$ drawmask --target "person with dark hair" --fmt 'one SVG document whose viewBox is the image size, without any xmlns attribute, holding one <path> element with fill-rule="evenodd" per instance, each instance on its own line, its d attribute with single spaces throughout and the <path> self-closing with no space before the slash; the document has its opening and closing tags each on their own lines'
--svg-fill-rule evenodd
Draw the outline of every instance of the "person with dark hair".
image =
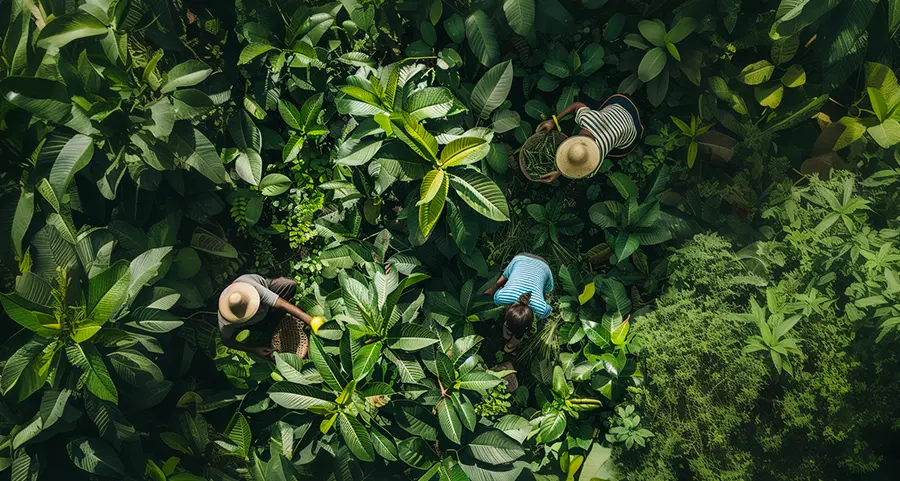
<svg viewBox="0 0 900 481">
<path fill-rule="evenodd" d="M 508 341 L 503 350 L 508 353 L 512 352 L 532 326 L 535 315 L 543 320 L 553 311 L 545 299 L 544 294 L 553 291 L 553 277 L 549 264 L 541 257 L 527 253 L 522 253 L 515 256 L 492 287 L 486 290 L 485 294 L 492 295 L 496 306 L 508 306 L 503 314 L 504 326 L 504 338 Z"/>
</svg>

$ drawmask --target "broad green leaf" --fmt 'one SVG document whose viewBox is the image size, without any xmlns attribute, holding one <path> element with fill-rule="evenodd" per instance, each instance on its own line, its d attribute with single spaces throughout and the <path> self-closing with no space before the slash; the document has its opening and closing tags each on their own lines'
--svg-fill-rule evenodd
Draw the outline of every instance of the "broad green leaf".
<svg viewBox="0 0 900 481">
<path fill-rule="evenodd" d="M 461 444 L 462 436 L 462 425 L 458 415 L 453 407 L 450 399 L 444 398 L 437 407 L 437 414 L 440 426 L 442 431 L 448 439 L 457 444 Z"/>
<path fill-rule="evenodd" d="M 278 105 L 278 110 L 280 115 L 286 124 L 293 129 L 298 130 L 302 130 L 304 125 L 298 109 L 290 102 L 284 99 L 280 99 Z"/>
<path fill-rule="evenodd" d="M 36 337 L 26 343 L 13 354 L 5 363 L 0 378 L 0 388 L 3 394 L 7 394 L 18 384 L 18 399 L 23 400 L 41 388 L 46 381 L 51 361 L 59 347 L 58 343 L 40 337 Z"/>
<path fill-rule="evenodd" d="M 331 399 L 333 396 L 322 391 L 309 386 L 297 384 L 290 382 L 278 382 L 271 387 L 268 392 L 269 397 L 277 404 L 288 409 L 293 409 L 308 410 L 319 413 L 334 410 L 337 406 Z"/>
<path fill-rule="evenodd" d="M 325 352 L 322 344 L 319 340 L 317 336 L 310 336 L 309 356 L 327 386 L 336 391 L 342 391 L 343 387 L 346 382 L 341 373 L 337 365 L 329 354 Z"/>
<path fill-rule="evenodd" d="M 60 16 L 47 23 L 38 36 L 37 41 L 37 47 L 45 49 L 60 48 L 77 39 L 106 34 L 110 31 L 101 21 L 92 15 L 82 10 L 76 10 L 71 13 Z"/>
<path fill-rule="evenodd" d="M 789 61 L 794 57 L 799 47 L 799 36 L 793 36 L 780 39 L 773 42 L 770 51 L 770 55 L 775 65 L 780 65 Z"/>
<path fill-rule="evenodd" d="M 477 417 L 474 408 L 474 406 L 465 394 L 458 392 L 453 392 L 450 399 L 453 401 L 453 405 L 463 425 L 470 431 L 474 431 L 477 424 Z"/>
<path fill-rule="evenodd" d="M 44 337 L 52 337 L 59 333 L 62 327 L 56 317 L 47 312 L 43 312 L 38 309 L 48 309 L 34 305 L 17 295 L 13 294 L 0 294 L 0 303 L 8 316 L 20 325 Z"/>
<path fill-rule="evenodd" d="M 535 0 L 504 0 L 503 7 L 503 11 L 510 26 L 515 33 L 521 36 L 528 36 L 531 32 L 533 27 L 535 15 Z"/>
<path fill-rule="evenodd" d="M 225 183 L 228 175 L 214 145 L 199 130 L 192 128 L 188 122 L 178 122 L 169 139 L 169 143 L 173 148 L 173 152 L 189 166 L 214 183 L 219 184 Z"/>
<path fill-rule="evenodd" d="M 435 169 L 426 174 L 420 187 L 420 196 L 432 197 L 424 202 L 421 200 L 417 203 L 418 209 L 418 220 L 419 228 L 423 236 L 427 238 L 439 219 L 443 211 L 449 190 L 450 180 L 443 170 L 439 170 Z"/>
<path fill-rule="evenodd" d="M 738 77 L 740 81 L 748 85 L 758 85 L 768 81 L 771 77 L 776 67 L 766 60 L 761 60 L 743 68 Z"/>
<path fill-rule="evenodd" d="M 88 284 L 87 301 L 87 316 L 99 325 L 105 324 L 126 299 L 130 282 L 130 271 L 128 262 L 120 260 L 90 279 Z"/>
<path fill-rule="evenodd" d="M 806 83 L 806 73 L 802 66 L 798 64 L 795 64 L 788 68 L 780 80 L 787 88 L 794 88 L 802 86 Z"/>
<path fill-rule="evenodd" d="M 637 185 L 634 182 L 628 175 L 620 172 L 616 172 L 609 175 L 609 181 L 617 190 L 624 199 L 636 198 L 638 191 Z"/>
<path fill-rule="evenodd" d="M 440 169 L 434 169 L 427 173 L 423 179 L 420 188 L 420 199 L 415 206 L 422 206 L 431 202 L 441 191 L 445 191 L 447 186 L 449 182 L 444 171 Z M 441 196 L 446 198 L 446 192 Z M 420 215 L 420 225 L 422 220 Z M 426 231 L 431 229 L 422 229 Z M 428 218 L 426 216 L 426 224 Z"/>
<path fill-rule="evenodd" d="M 388 343 L 391 349 L 397 349 L 405 351 L 417 351 L 434 344 L 438 342 L 435 332 L 419 325 L 411 324 L 402 324 L 392 329 L 388 336 Z"/>
<path fill-rule="evenodd" d="M 446 116 L 452 109 L 455 103 L 455 99 L 450 90 L 442 87 L 426 87 L 410 94 L 406 101 L 405 109 L 415 120 L 434 119 Z"/>
<path fill-rule="evenodd" d="M 397 445 L 398 451 L 398 457 L 407 464 L 412 467 L 423 471 L 427 469 L 439 460 L 434 452 L 432 446 L 423 439 L 418 437 L 413 437 L 399 441 Z"/>
<path fill-rule="evenodd" d="M 584 48 L 582 55 L 582 63 L 579 69 L 577 69 L 576 73 L 581 76 L 588 76 L 593 74 L 601 68 L 604 64 L 604 59 L 605 52 L 602 46 L 594 43 L 591 43 Z"/>
<path fill-rule="evenodd" d="M 368 432 L 360 422 L 354 417 L 341 413 L 339 416 L 339 431 L 344 442 L 355 456 L 362 461 L 374 461 L 374 447 Z"/>
<path fill-rule="evenodd" d="M 458 386 L 460 389 L 480 391 L 481 392 L 491 389 L 501 383 L 502 380 L 493 375 L 485 372 L 474 371 L 466 374 L 460 377 Z"/>
<path fill-rule="evenodd" d="M 473 439 L 468 445 L 474 457 L 480 461 L 493 465 L 497 465 L 510 463 L 518 459 L 524 455 L 524 450 L 520 443 L 505 434 L 501 430 L 491 429 L 480 434 Z M 552 441 L 552 439 L 545 439 L 544 442 Z"/>
<path fill-rule="evenodd" d="M 437 162 L 438 145 L 433 135 L 426 130 L 423 125 L 414 119 L 408 113 L 402 113 L 402 121 L 392 120 L 395 135 L 423 158 L 432 162 Z"/>
<path fill-rule="evenodd" d="M 480 63 L 486 67 L 492 67 L 499 60 L 500 52 L 499 47 L 492 24 L 486 13 L 481 10 L 476 10 L 465 19 L 465 26 L 466 38 L 471 49 Z"/>
<path fill-rule="evenodd" d="M 488 70 L 476 84 L 474 88 L 470 99 L 471 109 L 476 118 L 485 119 L 506 100 L 512 85 L 513 73 L 513 68 L 511 60 L 497 65 Z"/>
<path fill-rule="evenodd" d="M 300 111 L 299 120 L 303 131 L 309 133 L 312 131 L 314 126 L 318 124 L 319 116 L 322 111 L 322 107 L 324 99 L 324 93 L 318 93 L 305 100 L 301 107 Z"/>
<path fill-rule="evenodd" d="M 398 451 L 392 436 L 383 432 L 381 428 L 376 425 L 372 425 L 371 438 L 375 452 L 382 458 L 388 461 L 397 461 Z"/>
<path fill-rule="evenodd" d="M 53 122 L 60 122 L 71 112 L 71 99 L 64 84 L 49 79 L 13 76 L 0 80 L 0 94 L 7 101 L 13 105 L 29 112 L 41 119 Z"/>
<path fill-rule="evenodd" d="M 460 137 L 449 142 L 444 148 L 441 153 L 440 162 L 441 167 L 445 168 L 472 164 L 481 160 L 487 153 L 490 146 L 484 139 L 477 137 Z"/>
<path fill-rule="evenodd" d="M 32 221 L 34 214 L 34 194 L 32 191 L 22 188 L 17 204 L 10 229 L 10 235 L 15 255 L 21 260 L 24 256 L 24 250 L 28 247 L 23 245 L 24 238 Z"/>
<path fill-rule="evenodd" d="M 494 427 L 521 444 L 527 439 L 530 434 L 532 429 L 528 420 L 520 416 L 512 414 L 507 414 L 500 418 L 494 425 Z"/>
<path fill-rule="evenodd" d="M 81 437 L 71 441 L 66 445 L 69 458 L 78 468 L 89 473 L 109 477 L 115 477 L 120 479 L 124 477 L 125 469 L 115 450 L 105 442 L 94 438 Z"/>
<path fill-rule="evenodd" d="M 503 193 L 495 183 L 484 175 L 472 170 L 460 170 L 450 176 L 450 183 L 459 196 L 471 207 L 477 212 L 495 221 L 509 221 L 509 211 L 506 199 Z"/>
<path fill-rule="evenodd" d="M 225 433 L 230 441 L 239 448 L 239 452 L 244 458 L 248 457 L 250 451 L 252 440 L 252 432 L 249 423 L 240 411 L 234 413 L 225 430 Z"/>
<path fill-rule="evenodd" d="M 118 393 L 102 357 L 93 344 L 73 344 L 66 346 L 67 357 L 71 363 L 82 371 L 82 381 L 87 389 L 97 398 L 118 404 Z"/>
<path fill-rule="evenodd" d="M 287 191 L 291 185 L 291 179 L 284 175 L 277 173 L 267 174 L 259 183 L 260 192 L 265 196 L 271 197 L 279 195 Z"/>
<path fill-rule="evenodd" d="M 46 146 L 50 151 L 50 155 L 56 154 L 48 179 L 50 184 L 59 199 L 66 194 L 69 184 L 77 172 L 86 167 L 93 155 L 94 150 L 93 141 L 90 137 L 77 133 L 62 144 L 50 144 Z"/>
<path fill-rule="evenodd" d="M 462 17 L 458 13 L 454 13 L 444 21 L 444 28 L 453 43 L 460 44 L 465 40 L 466 34 L 466 25 Z"/>
<path fill-rule="evenodd" d="M 266 53 L 272 50 L 276 50 L 276 47 L 266 43 L 250 43 L 243 48 L 239 56 L 238 65 L 241 65 L 249 63 L 257 57 Z"/>
<path fill-rule="evenodd" d="M 239 153 L 235 163 L 235 168 L 239 176 L 245 181 L 252 185 L 256 186 L 260 184 L 263 167 L 263 163 L 261 155 L 256 151 L 248 149 Z"/>
<path fill-rule="evenodd" d="M 359 139 L 350 138 L 344 141 L 336 151 L 334 162 L 339 165 L 352 166 L 360 166 L 365 164 L 375 157 L 375 156 L 381 148 L 383 144 L 381 140 L 375 141 L 363 141 Z"/>
<path fill-rule="evenodd" d="M 171 93 L 174 110 L 176 120 L 190 120 L 200 116 L 209 112 L 215 108 L 215 104 L 207 94 L 197 89 L 191 88 L 184 88 Z"/>
<path fill-rule="evenodd" d="M 197 60 L 192 59 L 177 65 L 170 70 L 166 76 L 166 82 L 161 86 L 160 93 L 166 93 L 171 92 L 179 88 L 193 86 L 203 81 L 212 73 L 212 69 L 205 64 Z"/>
<path fill-rule="evenodd" d="M 191 247 L 197 250 L 221 257 L 236 259 L 238 256 L 237 251 L 233 246 L 223 239 L 208 231 L 198 226 L 194 232 L 191 241 Z"/>
<path fill-rule="evenodd" d="M 754 94 L 758 103 L 762 106 L 774 109 L 780 105 L 783 98 L 784 90 L 784 86 L 780 84 L 773 84 L 775 85 L 762 86 L 762 85 L 754 87 Z"/>
<path fill-rule="evenodd" d="M 647 52 L 642 59 L 638 67 L 638 78 L 643 82 L 648 82 L 660 75 L 666 65 L 667 57 L 666 51 L 660 47 L 655 47 Z"/>
<path fill-rule="evenodd" d="M 679 42 L 688 36 L 696 29 L 698 25 L 697 21 L 690 17 L 681 17 L 678 21 L 668 32 L 665 36 L 665 41 L 670 42 L 674 44 Z"/>
<path fill-rule="evenodd" d="M 547 444 L 559 438 L 565 431 L 567 423 L 565 414 L 558 411 L 551 411 L 541 417 L 538 429 L 538 442 Z"/>
<path fill-rule="evenodd" d="M 890 118 L 878 125 L 868 128 L 867 131 L 881 148 L 888 148 L 900 142 L 900 122 L 892 118 Z"/>
<path fill-rule="evenodd" d="M 368 376 L 372 371 L 381 355 L 382 346 L 382 342 L 375 342 L 361 347 L 354 357 L 353 362 L 353 376 L 355 380 L 360 382 Z"/>
<path fill-rule="evenodd" d="M 173 247 L 161 247 L 159 248 L 149 249 L 132 260 L 129 266 L 129 284 L 126 302 L 130 302 L 144 286 L 154 281 L 160 274 L 160 270 L 164 264 L 163 260 L 171 251 Z"/>
<path fill-rule="evenodd" d="M 663 47 L 665 44 L 666 31 L 664 26 L 661 21 L 644 20 L 638 21 L 638 28 L 642 36 L 653 45 L 657 47 Z"/>
</svg>

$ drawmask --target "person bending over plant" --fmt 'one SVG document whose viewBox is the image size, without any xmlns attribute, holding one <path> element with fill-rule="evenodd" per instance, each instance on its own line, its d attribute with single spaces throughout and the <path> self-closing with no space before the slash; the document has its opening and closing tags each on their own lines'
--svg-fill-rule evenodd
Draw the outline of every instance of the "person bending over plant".
<svg viewBox="0 0 900 481">
<path fill-rule="evenodd" d="M 270 280 L 256 274 L 247 274 L 239 277 L 220 294 L 218 305 L 218 324 L 223 343 L 227 347 L 255 354 L 265 359 L 271 360 L 273 351 L 284 352 L 292 352 L 304 358 L 307 351 L 308 341 L 303 329 L 303 323 L 309 324 L 315 335 L 325 320 L 320 317 L 312 317 L 291 302 L 296 292 L 297 284 L 295 280 L 283 277 Z M 267 335 L 264 341 L 244 343 L 236 339 L 237 333 L 251 326 L 261 323 L 267 327 Z"/>
<path fill-rule="evenodd" d="M 553 290 L 553 277 L 549 264 L 542 257 L 527 253 L 522 253 L 515 256 L 492 287 L 486 290 L 485 294 L 492 295 L 496 306 L 508 306 L 503 315 L 504 322 L 503 335 L 507 342 L 503 350 L 509 354 L 514 351 L 532 325 L 535 315 L 542 319 L 547 317 L 553 311 L 543 296 Z"/>
<path fill-rule="evenodd" d="M 644 132 L 638 109 L 631 99 L 621 94 L 610 96 L 598 109 L 592 109 L 580 102 L 572 103 L 551 120 L 544 121 L 537 126 L 536 132 L 543 133 L 558 127 L 558 121 L 575 112 L 575 122 L 581 127 L 580 134 L 570 137 L 559 145 L 556 155 L 557 170 L 543 175 L 539 181 L 549 183 L 555 180 L 561 175 L 571 179 L 590 177 L 596 174 L 606 157 L 619 158 L 628 155 L 639 142 Z"/>
</svg>

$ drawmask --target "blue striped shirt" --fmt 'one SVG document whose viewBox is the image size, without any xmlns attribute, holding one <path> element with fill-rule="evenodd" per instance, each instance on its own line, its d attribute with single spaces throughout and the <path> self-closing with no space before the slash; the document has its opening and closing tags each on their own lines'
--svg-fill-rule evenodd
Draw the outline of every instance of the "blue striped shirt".
<svg viewBox="0 0 900 481">
<path fill-rule="evenodd" d="M 529 304 L 537 317 L 545 318 L 551 313 L 552 309 L 546 301 L 543 294 L 553 290 L 553 277 L 549 266 L 544 262 L 538 259 L 522 255 L 518 255 L 512 259 L 503 274 L 507 281 L 505 285 L 494 294 L 494 303 L 499 306 L 514 304 L 522 294 L 530 291 L 532 295 Z"/>
</svg>

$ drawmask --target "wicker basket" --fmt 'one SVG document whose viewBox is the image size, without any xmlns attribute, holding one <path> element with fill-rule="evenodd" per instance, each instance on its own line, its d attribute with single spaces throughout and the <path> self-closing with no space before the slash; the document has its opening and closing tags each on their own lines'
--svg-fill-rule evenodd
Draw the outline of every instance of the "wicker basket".
<svg viewBox="0 0 900 481">
<path fill-rule="evenodd" d="M 528 180 L 535 182 L 539 182 L 539 180 L 532 178 L 527 169 L 525 163 L 525 152 L 533 147 L 547 135 L 552 135 L 556 137 L 557 144 L 560 144 L 569 136 L 557 130 L 552 130 L 548 132 L 535 133 L 525 141 L 519 151 L 519 163 L 520 169 Z"/>
<path fill-rule="evenodd" d="M 306 324 L 298 318 L 288 315 L 281 321 L 273 334 L 271 342 L 273 350 L 280 353 L 292 353 L 302 358 L 306 358 L 308 351 L 308 339 L 304 329 Z"/>
</svg>

